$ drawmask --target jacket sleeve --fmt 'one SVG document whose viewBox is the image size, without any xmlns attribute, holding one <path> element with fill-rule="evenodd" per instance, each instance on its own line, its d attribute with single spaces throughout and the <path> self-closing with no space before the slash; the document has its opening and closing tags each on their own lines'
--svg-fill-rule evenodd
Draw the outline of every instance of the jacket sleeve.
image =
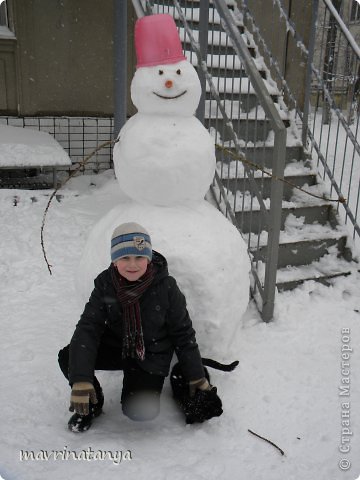
<svg viewBox="0 0 360 480">
<path fill-rule="evenodd" d="M 191 320 L 186 307 L 186 301 L 184 296 L 180 290 L 174 278 L 169 277 L 169 298 L 168 321 L 168 331 L 178 359 L 185 377 L 189 381 L 198 379 L 205 376 L 202 361 Z"/>
<path fill-rule="evenodd" d="M 70 344 L 69 373 L 69 383 L 73 384 L 74 382 L 85 381 L 93 382 L 94 373 L 98 347 L 104 330 L 107 316 L 104 300 L 104 283 L 103 274 L 101 274 L 94 280 L 94 288 L 73 334 Z"/>
</svg>

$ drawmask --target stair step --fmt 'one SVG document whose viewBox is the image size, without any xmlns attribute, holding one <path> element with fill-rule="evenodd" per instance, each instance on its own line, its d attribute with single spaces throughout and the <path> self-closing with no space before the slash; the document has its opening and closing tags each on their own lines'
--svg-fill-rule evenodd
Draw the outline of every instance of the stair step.
<svg viewBox="0 0 360 480">
<path fill-rule="evenodd" d="M 260 104 L 257 96 L 253 93 L 247 94 L 249 93 L 240 94 L 237 92 L 226 92 L 220 91 L 219 94 L 221 100 L 229 101 L 233 100 L 237 108 L 235 106 L 233 111 L 237 112 L 240 107 L 240 113 L 247 113 L 260 106 Z M 210 87 L 206 89 L 206 96 L 205 96 L 207 103 L 210 101 L 215 105 L 215 101 L 213 96 L 210 91 Z M 279 95 L 275 94 L 274 95 L 270 94 L 273 103 L 277 104 Z"/>
<path fill-rule="evenodd" d="M 340 277 L 345 277 L 354 272 L 354 268 L 351 268 L 350 262 L 345 262 L 349 265 L 342 271 L 329 271 L 317 272 L 313 270 L 313 264 L 299 268 L 295 267 L 292 269 L 279 269 L 276 284 L 278 291 L 280 292 L 292 290 L 308 281 L 314 281 L 327 286 L 331 286 L 331 280 Z M 281 273 L 285 270 L 288 271 L 292 270 L 292 275 L 287 278 Z M 309 266 L 309 270 L 302 270 Z M 328 256 L 326 254 L 323 258 Z"/>
<path fill-rule="evenodd" d="M 317 178 L 315 174 L 305 174 L 301 175 L 285 175 L 284 179 L 288 182 L 283 184 L 283 199 L 289 202 L 293 194 L 294 188 L 292 185 L 302 188 L 307 185 L 308 186 L 316 185 Z M 248 192 L 254 196 L 255 192 L 251 191 L 249 178 L 239 177 L 241 178 L 222 178 L 223 186 L 234 194 L 238 191 L 244 192 Z M 271 191 L 271 177 L 264 175 L 264 177 L 258 176 L 254 178 L 254 180 L 262 194 L 262 198 L 269 198 Z M 226 176 L 226 172 L 224 172 Z"/>
<path fill-rule="evenodd" d="M 241 136 L 241 140 L 249 137 L 246 137 L 246 131 L 249 131 L 249 125 L 254 123 L 255 132 L 259 129 L 259 137 L 264 143 L 267 138 L 260 137 L 262 132 L 261 128 L 265 128 L 266 132 L 272 131 L 271 122 L 265 115 L 261 107 L 254 109 L 249 112 L 244 109 L 239 101 L 235 100 L 234 101 L 224 100 L 222 104 L 228 119 L 232 120 L 233 126 L 237 125 L 237 131 L 244 131 L 245 133 Z M 223 124 L 222 114 L 217 104 L 214 100 L 205 100 L 205 119 L 213 119 L 218 121 L 218 126 L 220 122 L 220 128 Z M 286 112 L 282 110 L 278 109 L 281 118 L 286 128 L 290 126 L 290 121 Z M 239 130 L 239 124 L 244 126 L 245 128 Z M 219 131 L 223 132 L 224 128 Z"/>
<path fill-rule="evenodd" d="M 244 145 L 242 150 L 247 160 L 256 164 L 261 164 L 265 168 L 271 168 L 273 163 L 273 147 L 269 146 L 265 146 L 257 147 Z M 286 146 L 286 165 L 290 164 L 294 162 L 299 162 L 303 160 L 304 154 L 302 146 L 293 145 L 295 146 Z M 216 157 L 218 162 L 223 161 L 226 163 L 233 161 L 233 157 L 224 152 L 220 149 L 216 149 Z M 230 146 L 229 148 L 225 145 L 224 147 L 236 154 L 236 150 Z M 302 165 L 306 168 L 309 162 L 306 160 Z"/>
<path fill-rule="evenodd" d="M 298 266 L 309 265 L 315 261 L 319 261 L 323 256 L 327 254 L 336 247 L 338 251 L 338 254 L 348 258 L 351 260 L 351 255 L 346 248 L 347 240 L 347 235 L 345 234 L 338 236 L 334 234 L 332 238 L 328 237 L 304 240 L 300 240 L 292 242 L 280 243 L 279 247 L 278 268 L 280 269 L 285 268 L 288 266 Z M 267 256 L 267 246 L 261 246 L 257 249 L 250 249 L 250 251 L 253 256 L 254 261 L 261 261 L 265 263 Z"/>
<path fill-rule="evenodd" d="M 290 290 L 300 285 L 306 281 L 312 280 L 329 286 L 329 280 L 341 276 L 345 276 L 360 271 L 359 263 L 346 260 L 338 256 L 339 251 L 335 248 L 329 249 L 329 253 L 308 265 L 280 268 L 277 272 L 277 286 L 279 291 Z"/>
<path fill-rule="evenodd" d="M 244 119 L 244 115 L 251 120 L 257 109 L 257 114 L 260 118 L 264 116 L 262 109 L 257 96 L 252 86 L 249 82 L 247 78 L 236 77 L 232 78 L 228 77 L 212 77 L 214 87 L 219 94 L 220 98 L 229 117 L 240 118 Z M 215 112 L 217 105 L 211 91 L 210 85 L 206 82 L 205 88 L 206 92 L 206 111 L 211 111 Z M 264 83 L 274 104 L 278 105 L 279 92 L 265 80 Z M 288 115 L 278 106 L 278 110 L 284 119 L 288 119 Z"/>
<path fill-rule="evenodd" d="M 187 1 L 181 10 L 186 19 L 192 29 L 199 29 L 200 10 L 200 4 L 194 5 L 195 4 L 189 5 Z M 160 14 L 163 13 L 170 14 L 180 26 L 182 26 L 180 16 L 176 7 L 168 4 L 156 4 L 155 9 L 156 13 Z M 217 11 L 213 6 L 214 5 L 209 5 L 208 14 L 209 30 L 216 30 L 221 28 L 221 18 Z M 234 19 L 239 28 L 244 29 L 243 23 L 238 18 L 234 17 Z"/>
<path fill-rule="evenodd" d="M 325 225 L 328 221 L 332 227 L 336 224 L 336 215 L 331 205 L 325 202 L 321 205 L 307 205 L 301 206 L 295 205 L 292 207 L 282 207 L 281 224 L 281 229 L 284 231 L 289 215 L 293 215 L 297 219 L 303 219 L 305 224 L 315 225 L 313 224 Z M 257 235 L 261 232 L 267 231 L 268 228 L 265 217 L 258 210 L 248 211 L 238 212 L 235 213 L 235 217 L 240 228 L 243 233 L 248 234 L 251 230 L 251 233 Z"/>
<path fill-rule="evenodd" d="M 266 119 L 247 117 L 245 113 L 237 117 L 235 112 L 233 112 L 231 121 L 232 127 L 236 133 L 239 139 L 246 143 L 250 142 L 255 143 L 260 143 L 264 144 L 267 142 L 269 134 L 272 130 L 270 120 Z M 220 135 L 224 143 L 232 140 L 232 133 L 227 125 L 227 122 L 221 118 L 209 118 L 211 113 L 215 115 L 217 108 L 214 101 L 213 104 L 213 112 L 205 111 L 205 115 L 204 124 L 207 129 L 214 128 Z M 287 129 L 290 125 L 289 120 L 284 119 L 283 122 Z"/>
<path fill-rule="evenodd" d="M 179 0 L 179 3 L 182 8 L 198 8 L 200 4 L 200 0 Z M 160 5 L 164 5 L 166 6 L 173 7 L 174 2 L 171 0 L 161 0 L 161 4 L 158 2 L 154 2 L 154 7 L 157 7 L 156 8 Z M 234 10 L 234 9 L 237 5 L 235 0 L 226 0 L 225 4 L 226 3 L 229 9 Z M 209 4 L 210 8 L 214 3 L 213 0 L 209 0 Z"/>
<path fill-rule="evenodd" d="M 208 54 L 206 63 L 208 68 L 211 72 L 213 76 L 220 77 L 226 77 L 232 78 L 232 76 L 240 78 L 247 78 L 247 75 L 243 66 L 243 65 L 237 55 L 212 55 Z M 193 66 L 197 67 L 198 61 L 196 54 L 192 51 L 188 50 L 183 53 Z M 260 62 L 258 70 L 262 78 L 267 79 L 267 73 Z"/>
<path fill-rule="evenodd" d="M 217 32 L 214 32 L 214 36 L 210 31 L 208 37 L 208 53 L 216 55 L 228 55 L 235 56 L 236 53 L 230 42 L 223 33 L 221 40 L 217 38 L 213 38 Z M 189 37 L 185 33 L 180 31 L 180 38 L 184 46 L 184 50 L 191 50 L 191 45 Z M 253 45 L 247 45 L 248 50 L 251 56 L 254 58 L 256 57 L 256 47 Z M 196 31 L 193 31 L 195 39 L 198 43 L 198 36 Z M 211 43 L 214 41 L 215 43 Z M 217 35 L 219 37 L 221 36 Z"/>
<path fill-rule="evenodd" d="M 219 53 L 214 50 L 215 47 L 223 47 L 226 54 L 236 55 L 232 42 L 230 38 L 227 33 L 223 30 L 219 31 L 214 31 L 208 30 L 208 40 L 207 44 L 209 53 Z M 185 42 L 186 45 L 191 44 L 190 40 L 189 35 L 184 27 L 181 26 L 178 30 L 179 35 L 181 42 Z M 253 40 L 249 39 L 245 34 L 241 34 L 242 37 L 247 47 L 251 49 L 251 51 L 255 51 L 256 46 Z M 199 30 L 191 30 L 192 36 L 195 42 L 199 43 Z"/>
<path fill-rule="evenodd" d="M 233 95 L 234 100 L 238 101 L 239 93 L 243 98 L 244 104 L 247 96 L 251 95 L 256 96 L 256 94 L 253 87 L 249 81 L 247 77 L 222 77 L 224 78 L 212 76 L 213 83 L 217 90 L 221 93 L 228 93 Z M 280 94 L 277 88 L 276 88 L 269 83 L 265 81 L 264 84 L 269 94 L 278 97 Z M 210 86 L 208 84 L 205 91 L 210 92 Z"/>
</svg>

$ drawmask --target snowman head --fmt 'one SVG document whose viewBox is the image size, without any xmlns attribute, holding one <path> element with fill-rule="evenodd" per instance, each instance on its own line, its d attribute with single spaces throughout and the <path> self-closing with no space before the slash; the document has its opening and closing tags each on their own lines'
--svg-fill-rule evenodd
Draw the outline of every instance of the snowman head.
<svg viewBox="0 0 360 480">
<path fill-rule="evenodd" d="M 157 14 L 143 17 L 137 20 L 135 27 L 135 44 L 137 59 L 137 70 L 134 76 L 131 87 L 131 96 L 134 104 L 140 113 L 171 115 L 190 116 L 194 114 L 199 102 L 201 94 L 201 88 L 198 76 L 194 68 L 186 59 L 183 54 L 182 47 L 174 19 L 169 14 Z"/>
<path fill-rule="evenodd" d="M 139 68 L 136 72 L 132 81 L 131 88 L 131 96 L 134 104 L 140 113 L 153 114 L 183 116 L 192 116 L 195 112 L 199 102 L 201 94 L 201 85 L 197 73 L 192 65 L 188 61 L 184 60 L 180 62 Z"/>
</svg>

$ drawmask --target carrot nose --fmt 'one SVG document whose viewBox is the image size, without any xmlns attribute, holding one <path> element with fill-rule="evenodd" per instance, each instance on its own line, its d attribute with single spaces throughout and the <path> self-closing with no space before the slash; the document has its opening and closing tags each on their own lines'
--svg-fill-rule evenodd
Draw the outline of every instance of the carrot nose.
<svg viewBox="0 0 360 480">
<path fill-rule="evenodd" d="M 172 88 L 173 85 L 173 81 L 169 80 L 168 79 L 165 83 L 165 87 L 169 89 Z"/>
</svg>

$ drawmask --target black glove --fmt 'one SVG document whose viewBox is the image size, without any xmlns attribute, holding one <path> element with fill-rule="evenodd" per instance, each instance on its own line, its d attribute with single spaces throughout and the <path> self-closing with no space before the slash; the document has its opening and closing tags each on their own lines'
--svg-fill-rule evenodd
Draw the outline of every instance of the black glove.
<svg viewBox="0 0 360 480">
<path fill-rule="evenodd" d="M 170 381 L 172 388 L 174 397 L 179 406 L 184 413 L 186 418 L 186 423 L 190 424 L 197 422 L 202 422 L 216 416 L 220 416 L 223 412 L 222 407 L 222 402 L 218 396 L 216 387 L 209 385 L 210 389 L 208 390 L 203 390 L 196 388 L 194 392 L 189 383 L 184 377 L 178 363 L 173 368 L 170 377 Z M 205 375 L 207 380 L 210 380 L 207 369 L 205 367 Z"/>
<path fill-rule="evenodd" d="M 223 413 L 221 401 L 217 394 L 217 388 L 213 386 L 210 390 L 196 390 L 194 397 L 187 396 L 183 398 L 183 404 L 181 406 L 185 414 L 187 424 L 191 424 L 197 422 L 201 423 L 213 417 L 219 416 Z"/>
</svg>

